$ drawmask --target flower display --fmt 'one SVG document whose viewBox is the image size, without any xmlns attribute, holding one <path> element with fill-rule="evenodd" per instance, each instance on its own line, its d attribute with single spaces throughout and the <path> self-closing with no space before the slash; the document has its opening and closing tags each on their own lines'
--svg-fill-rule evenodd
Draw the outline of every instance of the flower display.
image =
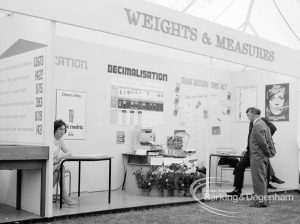
<svg viewBox="0 0 300 224">
<path fill-rule="evenodd" d="M 150 191 L 155 184 L 160 190 L 166 190 L 170 191 L 177 190 L 183 190 L 188 191 L 191 184 L 198 179 L 205 178 L 205 175 L 201 172 L 199 172 L 199 167 L 196 167 L 194 162 L 179 164 L 174 163 L 169 166 L 164 166 L 156 167 L 152 166 L 147 172 L 142 169 L 137 169 L 133 174 L 135 175 L 138 187 L 145 191 Z"/>
</svg>

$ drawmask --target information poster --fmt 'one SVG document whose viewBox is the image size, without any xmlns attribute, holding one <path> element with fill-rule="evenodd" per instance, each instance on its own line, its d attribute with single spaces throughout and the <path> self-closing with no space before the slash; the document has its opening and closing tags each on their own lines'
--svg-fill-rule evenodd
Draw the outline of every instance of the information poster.
<svg viewBox="0 0 300 224">
<path fill-rule="evenodd" d="M 247 108 L 256 106 L 257 104 L 257 91 L 256 86 L 245 86 L 243 87 L 237 87 L 236 90 L 236 117 L 236 121 L 249 121 L 247 116 L 246 113 Z"/>
<path fill-rule="evenodd" d="M 116 144 L 125 144 L 125 131 L 117 131 L 116 134 Z"/>
<path fill-rule="evenodd" d="M 211 121 L 214 126 L 219 126 L 221 122 L 223 122 L 226 117 L 230 115 L 231 111 L 231 94 L 228 83 L 224 80 L 217 82 L 213 81 L 209 82 L 204 79 L 199 79 L 199 77 L 185 76 L 181 76 L 180 81 L 176 83 L 175 91 L 174 108 L 173 115 L 179 117 L 181 126 L 192 127 L 199 127 L 204 120 L 208 118 L 208 111 L 211 110 Z M 212 90 L 207 91 L 208 88 Z"/>
<path fill-rule="evenodd" d="M 0 58 L 0 141 L 4 142 L 19 143 L 43 144 L 44 140 L 44 122 L 45 88 L 45 79 L 46 75 L 45 66 L 46 49 L 44 46 L 37 49 L 26 52 L 26 44 L 21 48 L 14 48 L 14 51 L 6 50 L 7 57 L 4 53 Z M 9 54 L 14 52 L 17 55 L 9 55 Z M 23 52 L 17 52 L 21 49 Z"/>
<path fill-rule="evenodd" d="M 63 90 L 57 90 L 57 96 L 56 115 L 56 119 L 61 119 L 67 123 L 68 129 L 64 139 L 85 139 L 85 132 L 86 126 L 85 122 L 86 104 L 86 93 L 80 92 L 71 91 Z"/>
<path fill-rule="evenodd" d="M 112 80 L 111 93 L 111 123 L 121 125 L 140 125 L 146 127 L 155 127 L 163 125 L 164 96 L 163 85 L 151 82 L 141 81 L 133 81 L 125 79 L 117 78 Z"/>
<path fill-rule="evenodd" d="M 285 84 L 280 84 L 266 85 L 265 90 L 265 116 L 271 121 L 289 121 L 289 83 L 283 83 Z"/>
</svg>

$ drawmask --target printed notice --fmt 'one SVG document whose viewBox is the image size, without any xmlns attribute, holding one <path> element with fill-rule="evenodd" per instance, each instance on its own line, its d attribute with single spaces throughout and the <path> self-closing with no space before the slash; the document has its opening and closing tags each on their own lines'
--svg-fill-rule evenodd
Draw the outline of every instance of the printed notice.
<svg viewBox="0 0 300 224">
<path fill-rule="evenodd" d="M 125 144 L 125 131 L 116 131 L 116 144 Z"/>
<path fill-rule="evenodd" d="M 61 90 L 57 90 L 57 105 L 56 118 L 64 120 L 68 124 L 68 129 L 66 134 L 65 139 L 85 139 L 85 131 L 86 127 L 85 123 L 86 93 L 80 92 Z"/>
<path fill-rule="evenodd" d="M 163 85 L 149 82 L 140 82 L 124 79 L 118 78 L 112 80 L 111 93 L 111 103 L 110 101 L 111 109 L 111 124 L 126 125 L 126 126 L 130 125 L 133 126 L 138 124 L 142 125 L 146 125 L 148 127 L 152 127 L 161 126 L 163 123 L 164 99 L 164 89 Z M 117 116 L 117 121 L 115 115 L 115 110 L 121 111 L 122 117 Z M 142 111 L 143 113 L 139 112 Z"/>
<path fill-rule="evenodd" d="M 0 142 L 22 143 L 41 144 L 44 142 L 44 122 L 45 86 L 45 78 L 46 74 L 45 69 L 45 62 L 46 48 L 44 47 L 35 50 L 0 59 Z"/>
</svg>

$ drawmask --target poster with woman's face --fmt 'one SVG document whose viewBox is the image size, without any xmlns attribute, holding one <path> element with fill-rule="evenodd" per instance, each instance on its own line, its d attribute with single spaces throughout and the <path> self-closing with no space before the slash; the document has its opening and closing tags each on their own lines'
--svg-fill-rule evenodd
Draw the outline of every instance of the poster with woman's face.
<svg viewBox="0 0 300 224">
<path fill-rule="evenodd" d="M 284 84 L 280 84 L 266 85 L 266 87 L 265 116 L 271 121 L 289 121 L 289 85 L 290 84 L 286 83 Z"/>
</svg>

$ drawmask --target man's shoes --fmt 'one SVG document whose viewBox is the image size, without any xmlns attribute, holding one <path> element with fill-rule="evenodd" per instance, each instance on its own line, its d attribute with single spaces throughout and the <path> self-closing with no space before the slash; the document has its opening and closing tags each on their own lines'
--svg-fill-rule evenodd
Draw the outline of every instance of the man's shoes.
<svg viewBox="0 0 300 224">
<path fill-rule="evenodd" d="M 76 205 L 77 205 L 77 202 L 69 197 L 67 198 L 63 198 L 62 201 L 63 203 L 69 205 L 69 206 Z"/>
<path fill-rule="evenodd" d="M 270 184 L 268 184 L 267 187 L 269 189 L 278 189 L 276 187 Z"/>
<path fill-rule="evenodd" d="M 274 183 L 281 184 L 285 183 L 285 181 L 283 181 L 276 177 L 277 176 L 272 176 L 270 181 Z"/>
<path fill-rule="evenodd" d="M 242 192 L 241 191 L 241 190 L 236 188 L 236 189 L 233 190 L 233 191 L 225 193 L 228 195 L 235 196 L 235 195 L 240 196 Z"/>
<path fill-rule="evenodd" d="M 259 202 L 255 201 L 256 202 L 252 202 L 249 207 L 260 208 L 268 207 L 267 203 L 263 202 Z"/>
</svg>

